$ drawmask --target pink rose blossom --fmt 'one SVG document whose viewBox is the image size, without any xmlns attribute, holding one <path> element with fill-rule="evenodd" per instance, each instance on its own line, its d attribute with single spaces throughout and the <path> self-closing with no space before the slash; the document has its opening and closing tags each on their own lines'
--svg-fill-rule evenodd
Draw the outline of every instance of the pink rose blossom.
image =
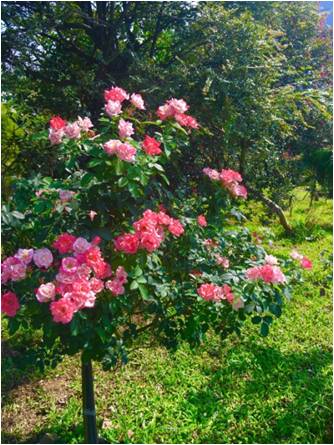
<svg viewBox="0 0 334 445">
<path fill-rule="evenodd" d="M 95 292 L 93 293 L 98 293 L 102 291 L 104 288 L 104 282 L 101 280 L 94 277 L 89 280 L 89 282 L 91 291 Z"/>
<path fill-rule="evenodd" d="M 276 257 L 272 255 L 266 255 L 265 257 L 265 261 L 267 264 L 274 265 L 278 265 L 278 261 Z"/>
<path fill-rule="evenodd" d="M 164 211 L 160 211 L 158 214 L 158 223 L 162 225 L 167 226 L 170 224 L 171 219 Z"/>
<path fill-rule="evenodd" d="M 109 90 L 105 90 L 104 93 L 104 98 L 106 102 L 111 101 L 117 101 L 121 103 L 125 100 L 129 100 L 129 96 L 125 90 L 119 87 L 113 87 Z"/>
<path fill-rule="evenodd" d="M 199 215 L 197 218 L 197 220 L 198 224 L 202 227 L 206 227 L 207 225 L 207 221 L 204 215 Z"/>
<path fill-rule="evenodd" d="M 132 134 L 134 134 L 134 130 L 133 125 L 132 123 L 123 119 L 120 119 L 118 126 L 119 133 L 119 137 L 122 138 L 131 137 Z"/>
<path fill-rule="evenodd" d="M 217 286 L 213 284 L 202 284 L 197 290 L 198 295 L 204 299 L 208 301 L 212 300 L 215 298 Z"/>
<path fill-rule="evenodd" d="M 57 283 L 58 282 L 64 284 L 73 284 L 77 278 L 74 274 L 70 274 L 66 273 L 61 270 L 60 270 L 56 276 Z"/>
<path fill-rule="evenodd" d="M 176 113 L 175 115 L 175 119 L 181 126 L 196 129 L 200 128 L 199 127 L 199 125 L 196 119 L 193 117 L 192 116 L 181 113 Z"/>
<path fill-rule="evenodd" d="M 127 279 L 128 275 L 124 268 L 122 266 L 118 266 L 120 267 L 117 267 L 115 275 L 117 280 L 122 284 L 123 284 L 127 283 Z"/>
<path fill-rule="evenodd" d="M 48 269 L 51 265 L 53 261 L 53 256 L 50 250 L 46 248 L 42 248 L 35 251 L 33 256 L 33 260 L 36 266 L 40 268 L 43 268 Z"/>
<path fill-rule="evenodd" d="M 217 264 L 222 266 L 224 268 L 229 268 L 229 259 L 225 257 L 223 257 L 217 254 L 216 257 Z"/>
<path fill-rule="evenodd" d="M 173 114 L 180 113 L 184 113 L 189 109 L 189 105 L 182 99 L 177 99 L 173 98 L 168 101 L 167 102 L 168 106 L 172 109 L 173 113 Z"/>
<path fill-rule="evenodd" d="M 84 131 L 86 132 L 90 130 L 89 129 L 93 127 L 93 125 L 90 119 L 91 118 L 86 117 L 82 118 L 79 116 L 78 115 L 78 119 L 76 122 L 79 127 Z"/>
<path fill-rule="evenodd" d="M 222 300 L 227 300 L 231 304 L 233 303 L 234 297 L 231 289 L 229 285 L 224 284 L 223 286 L 219 286 L 212 284 L 202 284 L 197 290 L 198 295 L 207 301 L 211 301 L 218 302 Z"/>
<path fill-rule="evenodd" d="M 300 265 L 305 269 L 310 269 L 308 270 L 312 269 L 313 265 L 311 260 L 304 256 L 303 256 L 301 260 L 300 261 Z"/>
<path fill-rule="evenodd" d="M 78 124 L 77 123 L 73 123 L 71 124 L 66 124 L 68 125 L 64 128 L 64 132 L 67 137 L 71 139 L 76 139 L 80 138 L 80 134 L 81 130 Z"/>
<path fill-rule="evenodd" d="M 10 317 L 14 317 L 19 309 L 20 307 L 19 301 L 15 293 L 11 292 L 12 291 L 8 291 L 1 295 L 1 312 L 5 313 L 6 315 Z"/>
<path fill-rule="evenodd" d="M 145 152 L 147 154 L 151 156 L 156 156 L 161 154 L 162 152 L 161 147 L 160 149 L 161 143 L 154 138 L 147 135 L 146 135 L 144 140 L 142 144 L 143 149 Z"/>
<path fill-rule="evenodd" d="M 220 174 L 220 179 L 226 184 L 237 182 L 241 182 L 242 180 L 242 179 L 241 175 L 237 172 L 233 170 L 229 169 L 223 169 Z"/>
<path fill-rule="evenodd" d="M 61 143 L 64 135 L 64 131 L 62 130 L 54 130 L 51 128 L 50 127 L 48 138 L 52 146 L 53 145 L 57 145 Z"/>
<path fill-rule="evenodd" d="M 106 288 L 110 290 L 115 296 L 124 294 L 125 290 L 125 289 L 119 280 L 115 279 L 114 280 L 110 280 L 106 282 Z"/>
<path fill-rule="evenodd" d="M 76 273 L 78 267 L 78 263 L 76 258 L 72 257 L 65 257 L 67 258 L 63 258 L 61 264 L 61 272 L 63 272 L 67 274 L 72 274 Z"/>
<path fill-rule="evenodd" d="M 59 235 L 52 245 L 55 248 L 60 252 L 58 253 L 64 254 L 72 251 L 73 247 L 73 244 L 76 239 L 74 236 L 67 233 L 62 233 L 64 234 Z"/>
<path fill-rule="evenodd" d="M 20 261 L 26 265 L 27 265 L 32 261 L 34 250 L 32 249 L 18 249 L 17 253 L 15 254 L 15 258 L 19 259 Z"/>
<path fill-rule="evenodd" d="M 97 215 L 97 212 L 96 212 L 92 210 L 89 212 L 89 217 L 92 222 Z"/>
<path fill-rule="evenodd" d="M 60 323 L 67 324 L 71 321 L 76 308 L 72 301 L 70 299 L 62 298 L 61 299 L 57 301 L 53 301 L 50 305 L 50 307 L 51 313 L 53 317 L 53 321 L 56 322 Z"/>
<path fill-rule="evenodd" d="M 178 220 L 171 218 L 170 225 L 169 223 L 168 229 L 173 235 L 178 237 L 184 233 L 184 228 L 183 226 Z"/>
<path fill-rule="evenodd" d="M 140 247 L 146 250 L 151 253 L 152 252 L 157 249 L 158 249 L 162 241 L 158 234 L 154 229 L 153 231 L 151 231 L 141 232 L 140 237 Z"/>
<path fill-rule="evenodd" d="M 12 256 L 5 259 L 1 265 L 1 282 L 5 284 L 10 280 L 19 281 L 25 278 L 27 265 L 25 264 L 19 259 L 13 256 Z"/>
<path fill-rule="evenodd" d="M 136 152 L 136 148 L 131 145 L 127 143 L 122 143 L 124 144 L 119 145 L 117 152 L 117 156 L 122 160 L 128 162 L 134 162 L 135 160 Z"/>
<path fill-rule="evenodd" d="M 161 120 L 164 120 L 174 115 L 174 109 L 170 106 L 167 104 L 164 105 L 159 107 L 156 113 Z"/>
<path fill-rule="evenodd" d="M 118 150 L 118 147 L 123 143 L 119 140 L 108 140 L 103 146 L 104 151 L 109 155 L 117 154 Z"/>
<path fill-rule="evenodd" d="M 211 180 L 219 180 L 220 176 L 220 173 L 216 170 L 207 167 L 203 169 L 203 173 L 208 176 Z"/>
<path fill-rule="evenodd" d="M 286 282 L 286 278 L 278 266 L 273 266 L 269 264 L 264 264 L 266 265 L 253 267 L 246 271 L 246 277 L 251 280 L 257 280 L 261 279 L 267 283 L 282 283 Z"/>
<path fill-rule="evenodd" d="M 96 245 L 100 244 L 102 240 L 100 236 L 96 236 L 92 239 L 91 243 L 92 245 Z"/>
<path fill-rule="evenodd" d="M 50 283 L 42 284 L 38 289 L 36 295 L 37 300 L 41 303 L 49 302 L 55 299 L 56 289 L 55 290 L 55 285 L 53 283 L 49 282 Z"/>
<path fill-rule="evenodd" d="M 114 243 L 115 247 L 116 250 L 124 252 L 128 254 L 135 254 L 137 251 L 139 247 L 139 239 L 137 235 L 137 234 L 126 233 L 126 234 L 121 235 L 114 239 Z"/>
<path fill-rule="evenodd" d="M 71 200 L 75 194 L 75 192 L 68 190 L 59 190 L 59 197 L 62 203 L 63 203 L 67 202 Z"/>
<path fill-rule="evenodd" d="M 121 102 L 119 101 L 115 101 L 109 100 L 105 106 L 105 110 L 107 114 L 111 117 L 115 116 L 120 114 L 122 110 Z"/>
<path fill-rule="evenodd" d="M 131 103 L 137 108 L 141 110 L 145 110 L 145 106 L 144 101 L 141 95 L 133 93 L 131 96 Z"/>
<path fill-rule="evenodd" d="M 91 246 L 91 245 L 86 239 L 82 237 L 78 237 L 73 244 L 73 249 L 75 253 L 80 254 L 85 253 Z"/>
</svg>

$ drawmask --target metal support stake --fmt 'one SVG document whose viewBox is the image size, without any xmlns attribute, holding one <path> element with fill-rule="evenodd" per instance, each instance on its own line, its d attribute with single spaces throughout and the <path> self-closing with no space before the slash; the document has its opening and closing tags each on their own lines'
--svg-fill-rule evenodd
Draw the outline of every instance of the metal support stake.
<svg viewBox="0 0 334 445">
<path fill-rule="evenodd" d="M 98 440 L 96 422 L 96 416 L 94 396 L 93 375 L 92 368 L 92 364 L 90 358 L 88 361 L 83 359 L 83 356 L 81 356 L 82 374 L 82 386 L 83 408 L 84 434 L 85 439 L 85 443 L 90 444 L 97 444 Z"/>
</svg>

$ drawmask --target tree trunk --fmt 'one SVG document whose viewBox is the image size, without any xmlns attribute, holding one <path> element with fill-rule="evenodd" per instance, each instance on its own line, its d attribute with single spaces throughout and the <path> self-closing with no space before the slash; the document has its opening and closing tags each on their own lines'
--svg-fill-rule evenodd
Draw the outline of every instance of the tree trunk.
<svg viewBox="0 0 334 445">
<path fill-rule="evenodd" d="M 267 206 L 272 212 L 278 216 L 280 223 L 283 227 L 286 232 L 286 233 L 291 234 L 292 232 L 292 228 L 287 219 L 282 208 L 280 206 L 270 199 L 266 197 L 261 193 L 255 190 L 248 186 L 247 185 L 248 190 L 257 198 Z"/>
<path fill-rule="evenodd" d="M 87 444 L 97 444 L 98 442 L 95 405 L 94 394 L 93 378 L 92 365 L 91 360 L 85 361 L 82 354 L 81 358 L 82 374 L 82 387 L 83 409 L 84 432 L 85 442 Z"/>
</svg>

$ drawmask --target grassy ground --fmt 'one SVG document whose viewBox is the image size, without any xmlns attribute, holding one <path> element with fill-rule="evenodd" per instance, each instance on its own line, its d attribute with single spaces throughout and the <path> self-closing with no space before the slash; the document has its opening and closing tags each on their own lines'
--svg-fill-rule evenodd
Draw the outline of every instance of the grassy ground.
<svg viewBox="0 0 334 445">
<path fill-rule="evenodd" d="M 331 421 L 332 415 L 332 316 L 329 254 L 332 246 L 331 223 L 331 202 L 323 199 L 314 203 L 311 211 L 301 189 L 297 194 L 291 217 L 296 233 L 294 238 L 286 238 L 277 224 L 269 224 L 261 206 L 253 205 L 250 228 L 265 236 L 265 244 L 271 252 L 289 253 L 293 245 L 314 260 L 314 270 L 305 273 L 305 282 L 296 287 L 293 299 L 280 319 L 273 324 L 269 337 L 260 338 L 257 327 L 248 322 L 242 338 L 231 337 L 222 345 L 213 335 L 195 352 L 185 345 L 172 356 L 162 349 L 143 349 L 136 352 L 126 367 L 106 373 L 96 365 L 96 396 L 100 433 L 107 442 L 136 443 L 332 443 Z M 12 364 L 17 361 L 10 348 L 3 361 L 4 391 L 2 422 L 4 443 L 45 443 L 49 441 L 68 443 L 82 442 L 79 357 L 68 358 L 54 370 L 41 374 L 20 370 Z M 10 339 L 9 345 L 14 345 L 19 339 Z"/>
</svg>

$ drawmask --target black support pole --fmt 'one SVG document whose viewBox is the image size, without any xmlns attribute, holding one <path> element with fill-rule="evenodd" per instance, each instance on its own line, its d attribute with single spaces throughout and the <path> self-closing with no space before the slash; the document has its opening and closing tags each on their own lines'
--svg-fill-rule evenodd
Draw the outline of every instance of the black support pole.
<svg viewBox="0 0 334 445">
<path fill-rule="evenodd" d="M 85 439 L 85 443 L 90 444 L 97 444 L 98 442 L 96 422 L 96 417 L 94 395 L 92 364 L 91 360 L 84 360 L 82 355 L 81 359 L 82 373 L 82 386 L 83 408 L 84 433 Z"/>
</svg>

